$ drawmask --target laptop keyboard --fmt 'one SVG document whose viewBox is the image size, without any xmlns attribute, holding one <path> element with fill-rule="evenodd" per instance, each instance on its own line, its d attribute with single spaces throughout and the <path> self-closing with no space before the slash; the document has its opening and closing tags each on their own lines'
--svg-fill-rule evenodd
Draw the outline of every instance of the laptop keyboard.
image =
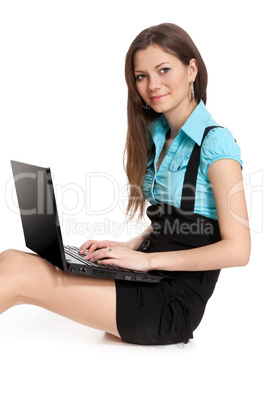
<svg viewBox="0 0 268 402">
<path fill-rule="evenodd" d="M 84 264 L 85 264 L 89 266 L 105 268 L 112 269 L 118 269 L 124 271 L 131 271 L 128 269 L 122 268 L 115 265 L 109 264 L 102 265 L 97 263 L 98 262 L 92 262 L 88 260 L 85 260 L 83 256 L 80 254 L 79 253 L 79 248 L 74 246 L 64 246 L 64 251 L 69 255 L 80 261 Z M 85 252 L 84 257 L 86 254 Z"/>
</svg>

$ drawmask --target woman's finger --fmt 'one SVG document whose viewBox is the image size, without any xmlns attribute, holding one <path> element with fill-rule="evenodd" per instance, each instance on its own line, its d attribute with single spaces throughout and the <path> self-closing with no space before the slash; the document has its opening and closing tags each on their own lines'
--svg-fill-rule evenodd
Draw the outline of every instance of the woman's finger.
<svg viewBox="0 0 268 402">
<path fill-rule="evenodd" d="M 105 247 L 107 243 L 105 241 L 93 240 L 89 240 L 83 244 L 80 248 L 79 250 L 80 254 L 84 254 L 86 250 L 90 250 L 98 248 L 104 247 L 105 244 Z"/>
<path fill-rule="evenodd" d="M 101 248 L 100 244 L 99 243 L 95 243 L 91 245 L 88 249 L 87 253 L 85 257 L 85 259 L 89 260 L 92 256 L 95 250 Z"/>
<path fill-rule="evenodd" d="M 88 240 L 88 241 L 82 244 L 79 250 L 80 254 L 84 254 L 85 252 L 90 246 L 94 240 Z"/>
<path fill-rule="evenodd" d="M 106 261 L 109 258 L 114 258 L 115 256 L 114 252 L 115 248 L 115 247 L 112 248 L 108 247 L 107 248 L 103 248 L 99 249 L 93 253 L 89 259 L 93 262 L 97 260 L 102 260 L 104 257 Z"/>
</svg>

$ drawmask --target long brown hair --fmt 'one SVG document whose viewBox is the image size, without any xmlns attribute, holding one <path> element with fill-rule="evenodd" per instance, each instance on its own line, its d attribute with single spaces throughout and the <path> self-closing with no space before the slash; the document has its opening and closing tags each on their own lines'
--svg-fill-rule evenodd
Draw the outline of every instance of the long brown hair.
<svg viewBox="0 0 268 402">
<path fill-rule="evenodd" d="M 197 60 L 198 70 L 194 85 L 195 97 L 198 104 L 201 98 L 206 105 L 207 70 L 203 60 L 196 46 L 187 32 L 177 25 L 170 23 L 164 23 L 144 29 L 134 40 L 131 44 L 126 56 L 125 67 L 125 76 L 128 89 L 128 99 L 127 106 L 128 126 L 127 135 L 124 153 L 124 164 L 129 183 L 129 198 L 126 212 L 130 216 L 129 220 L 133 218 L 139 208 L 139 219 L 143 216 L 145 204 L 145 198 L 142 191 L 142 185 L 146 170 L 146 162 L 148 154 L 148 147 L 146 135 L 146 125 L 152 121 L 160 115 L 152 109 L 146 110 L 143 106 L 143 101 L 136 88 L 133 59 L 136 51 L 144 49 L 153 44 L 161 47 L 164 51 L 175 55 L 184 65 L 188 66 L 191 59 Z"/>
</svg>

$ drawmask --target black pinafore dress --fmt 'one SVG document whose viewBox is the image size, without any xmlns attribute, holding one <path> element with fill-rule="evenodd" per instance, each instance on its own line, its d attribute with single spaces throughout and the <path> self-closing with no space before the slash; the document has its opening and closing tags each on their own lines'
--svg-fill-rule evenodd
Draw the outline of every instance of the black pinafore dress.
<svg viewBox="0 0 268 402">
<path fill-rule="evenodd" d="M 203 316 L 206 304 L 213 292 L 221 270 L 210 270 L 208 271 L 151 271 L 155 274 L 159 273 L 165 277 L 158 284 L 134 283 L 123 281 L 116 281 L 117 308 L 116 315 L 118 331 L 123 341 L 137 344 L 152 345 L 172 344 L 181 342 L 186 343 L 193 337 L 193 332 L 199 324 Z M 206 127 L 202 140 L 201 145 L 195 144 L 188 163 L 184 180 L 181 203 L 181 209 L 167 204 L 152 205 L 147 208 L 147 214 L 152 223 L 152 231 L 139 247 L 138 250 L 146 253 L 153 252 L 184 250 L 205 246 L 221 240 L 218 221 L 198 214 L 194 213 L 195 193 L 197 174 L 200 161 L 200 152 L 202 144 L 208 132 L 213 128 L 218 126 Z"/>
</svg>

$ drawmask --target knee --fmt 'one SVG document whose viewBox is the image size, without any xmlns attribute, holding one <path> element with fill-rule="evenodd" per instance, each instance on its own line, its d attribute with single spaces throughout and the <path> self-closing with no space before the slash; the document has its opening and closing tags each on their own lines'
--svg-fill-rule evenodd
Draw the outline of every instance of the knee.
<svg viewBox="0 0 268 402">
<path fill-rule="evenodd" d="M 50 284 L 54 280 L 59 281 L 56 268 L 51 264 L 37 255 L 33 255 L 29 253 L 24 253 L 17 250 L 12 250 L 14 251 L 6 254 L 6 258 L 0 262 L 0 274 L 2 278 L 5 278 L 5 282 L 9 284 L 13 294 L 17 296 L 20 300 L 22 302 L 27 299 L 29 295 L 33 293 L 33 291 L 38 292 L 44 285 L 45 281 Z"/>
<path fill-rule="evenodd" d="M 19 298 L 20 288 L 23 284 L 21 276 L 21 268 L 24 263 L 24 255 L 17 250 L 7 250 L 0 254 L 0 293 L 6 302 L 6 309 L 20 302 Z M 0 309 L 2 313 L 2 305 Z"/>
<path fill-rule="evenodd" d="M 23 269 L 26 265 L 26 260 L 25 262 L 26 255 L 21 252 L 17 250 L 11 250 L 11 249 L 3 252 L 0 256 L 0 271 L 1 275 L 10 278 L 15 279 L 17 275 L 18 276 L 20 276 L 21 272 L 25 269 Z"/>
<path fill-rule="evenodd" d="M 35 275 L 36 271 L 33 267 L 33 262 L 31 261 L 36 259 L 29 254 L 26 254 L 17 250 L 6 250 L 4 259 L 0 262 L 0 283 L 5 284 L 6 292 L 13 301 L 13 305 L 17 303 L 23 302 L 23 298 L 26 293 L 27 296 L 28 289 L 31 284 L 32 279 Z"/>
<path fill-rule="evenodd" d="M 20 251 L 15 249 L 7 249 L 0 253 L 0 262 L 6 258 L 7 257 L 17 253 L 20 253 Z"/>
</svg>

